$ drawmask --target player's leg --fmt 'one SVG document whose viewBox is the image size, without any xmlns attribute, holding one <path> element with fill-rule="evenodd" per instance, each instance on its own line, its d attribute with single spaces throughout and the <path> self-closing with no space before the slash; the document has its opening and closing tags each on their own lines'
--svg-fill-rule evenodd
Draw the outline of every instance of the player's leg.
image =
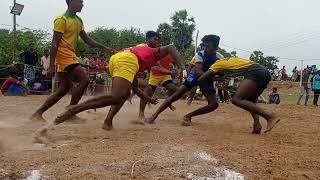
<svg viewBox="0 0 320 180">
<path fill-rule="evenodd" d="M 55 92 L 49 96 L 42 106 L 32 115 L 31 119 L 34 120 L 38 120 L 45 121 L 42 116 L 44 112 L 54 105 L 64 96 L 69 92 L 71 85 L 71 81 L 69 78 L 67 73 L 65 72 L 60 72 L 55 74 L 59 82 L 59 86 Z"/>
<path fill-rule="evenodd" d="M 166 99 L 163 103 L 151 117 L 146 119 L 145 120 L 146 123 L 153 123 L 159 115 L 161 113 L 166 109 L 174 102 L 180 99 L 189 89 L 187 86 L 183 85 L 181 85 L 179 89 L 178 87 L 178 90 Z"/>
<path fill-rule="evenodd" d="M 87 88 L 89 83 L 89 79 L 83 68 L 78 64 L 74 64 L 76 65 L 71 65 L 67 67 L 66 66 L 66 71 L 67 71 L 70 78 L 73 82 L 79 83 L 79 86 L 72 91 L 72 95 L 70 105 L 74 105 L 78 104 L 78 103 L 82 97 Z"/>
<path fill-rule="evenodd" d="M 192 117 L 201 115 L 209 113 L 217 109 L 218 107 L 218 103 L 216 97 L 215 91 L 213 90 L 211 91 L 204 91 L 202 92 L 206 99 L 208 103 L 207 105 L 196 110 L 192 112 L 191 112 L 184 116 L 182 125 L 187 126 L 193 125 L 191 123 L 191 121 Z"/>
<path fill-rule="evenodd" d="M 279 120 L 279 118 L 278 118 L 271 113 L 266 111 L 261 108 L 257 106 L 252 102 L 248 100 L 251 97 L 256 94 L 258 94 L 257 92 L 258 86 L 258 82 L 248 79 L 244 79 L 240 84 L 237 91 L 233 97 L 232 102 L 235 105 L 254 114 L 256 114 L 263 117 L 267 120 L 268 124 L 267 130 L 264 132 L 269 132 Z"/>
</svg>

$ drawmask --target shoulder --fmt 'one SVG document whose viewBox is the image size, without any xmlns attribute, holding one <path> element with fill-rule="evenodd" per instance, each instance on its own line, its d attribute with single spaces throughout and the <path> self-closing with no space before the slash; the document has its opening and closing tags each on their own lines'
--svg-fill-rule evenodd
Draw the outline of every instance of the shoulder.
<svg viewBox="0 0 320 180">
<path fill-rule="evenodd" d="M 61 13 L 63 14 L 58 15 L 55 19 L 54 21 L 61 20 L 66 20 L 67 18 L 66 14 L 65 13 Z"/>
<path fill-rule="evenodd" d="M 76 14 L 76 18 L 83 24 L 83 22 L 82 18 L 77 15 Z"/>
</svg>

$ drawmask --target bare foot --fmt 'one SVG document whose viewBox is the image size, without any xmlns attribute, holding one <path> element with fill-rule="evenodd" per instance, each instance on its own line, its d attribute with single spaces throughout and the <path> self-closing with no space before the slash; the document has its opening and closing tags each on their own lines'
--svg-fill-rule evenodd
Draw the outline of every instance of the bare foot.
<svg viewBox="0 0 320 180">
<path fill-rule="evenodd" d="M 42 116 L 42 115 L 38 113 L 34 113 L 31 117 L 30 119 L 33 121 L 40 122 L 46 122 L 46 121 Z"/>
<path fill-rule="evenodd" d="M 185 117 L 187 116 L 183 117 L 182 127 L 183 126 L 192 126 L 191 117 Z"/>
<path fill-rule="evenodd" d="M 103 124 L 102 129 L 107 130 L 105 131 L 110 131 L 114 128 L 113 127 L 112 125 Z"/>
<path fill-rule="evenodd" d="M 61 114 L 54 120 L 54 124 L 56 125 L 64 122 L 67 120 L 71 119 L 74 115 L 70 110 L 67 110 Z"/>
<path fill-rule="evenodd" d="M 150 117 L 145 119 L 144 122 L 149 124 L 153 124 L 156 119 L 156 117 L 152 116 Z"/>
<path fill-rule="evenodd" d="M 276 118 L 276 117 L 272 119 L 269 119 L 267 123 L 267 128 L 264 132 L 264 133 L 268 133 L 269 132 L 273 129 L 276 124 L 280 122 L 280 118 Z"/>
<path fill-rule="evenodd" d="M 75 124 L 82 124 L 86 122 L 86 120 L 82 118 L 78 117 L 80 116 L 75 115 L 68 120 L 68 121 Z"/>
<path fill-rule="evenodd" d="M 176 107 L 172 105 L 169 106 L 170 110 L 175 111 L 176 109 Z"/>
<path fill-rule="evenodd" d="M 141 119 L 137 120 L 131 121 L 132 124 L 142 125 L 146 125 L 145 124 L 142 120 L 143 119 Z"/>
<path fill-rule="evenodd" d="M 254 123 L 252 134 L 261 134 L 261 131 L 262 127 L 260 123 Z"/>
</svg>

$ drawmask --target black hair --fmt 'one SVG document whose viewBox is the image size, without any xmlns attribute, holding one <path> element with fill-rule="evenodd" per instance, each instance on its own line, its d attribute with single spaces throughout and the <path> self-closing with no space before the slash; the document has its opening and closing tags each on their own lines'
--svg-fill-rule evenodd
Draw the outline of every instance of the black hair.
<svg viewBox="0 0 320 180">
<path fill-rule="evenodd" d="M 160 38 L 160 34 L 154 31 L 147 31 L 146 35 L 146 39 L 154 37 L 156 37 Z"/>
<path fill-rule="evenodd" d="M 69 5 L 71 1 L 72 0 L 66 0 L 67 5 Z"/>
<path fill-rule="evenodd" d="M 215 35 L 205 35 L 202 39 L 201 41 L 204 43 L 212 43 L 213 46 L 217 48 L 218 48 L 220 41 L 220 37 Z"/>
</svg>

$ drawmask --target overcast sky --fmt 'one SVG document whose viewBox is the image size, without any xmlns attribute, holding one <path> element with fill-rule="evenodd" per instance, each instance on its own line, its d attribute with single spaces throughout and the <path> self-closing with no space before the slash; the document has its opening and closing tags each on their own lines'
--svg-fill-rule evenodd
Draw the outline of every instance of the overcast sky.
<svg viewBox="0 0 320 180">
<path fill-rule="evenodd" d="M 219 0 L 163 0 L 159 1 L 145 0 L 120 0 L 116 1 L 102 0 L 84 0 L 85 5 L 82 12 L 78 15 L 83 19 L 87 31 L 93 30 L 98 27 L 113 27 L 118 28 L 139 27 L 142 31 L 155 30 L 160 22 L 169 22 L 169 17 L 177 10 L 185 9 L 195 18 L 197 27 L 200 32 L 200 37 L 206 34 L 218 34 L 221 38 L 221 47 L 229 51 L 236 50 L 241 57 L 248 58 L 250 54 L 245 51 L 262 50 L 265 54 L 280 57 L 280 66 L 286 65 L 290 71 L 295 65 L 300 66 L 300 62 L 291 60 L 282 59 L 282 58 L 305 59 L 320 59 L 318 47 L 320 47 L 320 13 L 319 9 L 320 5 L 320 0 Z M 25 5 L 25 9 L 17 21 L 19 25 L 34 29 L 42 29 L 50 31 L 53 27 L 52 23 L 54 18 L 66 9 L 66 5 L 64 0 L 17 0 L 17 2 Z M 12 23 L 12 18 L 9 13 L 9 6 L 11 6 L 13 0 L 0 0 L 0 28 L 8 28 Z M 304 64 L 315 64 L 320 65 L 320 60 L 308 61 Z M 229 48 L 223 45 L 234 47 Z"/>
</svg>

